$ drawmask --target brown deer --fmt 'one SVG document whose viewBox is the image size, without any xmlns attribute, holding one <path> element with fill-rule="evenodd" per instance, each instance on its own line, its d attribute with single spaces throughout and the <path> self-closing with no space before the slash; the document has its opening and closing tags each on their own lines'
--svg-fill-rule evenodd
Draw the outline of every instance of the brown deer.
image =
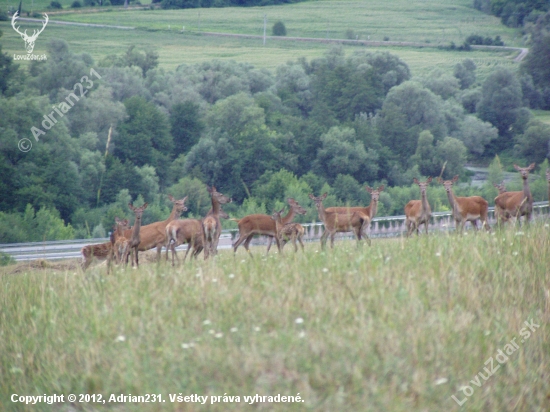
<svg viewBox="0 0 550 412">
<path fill-rule="evenodd" d="M 112 245 L 108 258 L 107 268 L 107 273 L 110 273 L 111 265 L 114 259 L 115 264 L 119 264 L 122 260 L 121 259 L 128 247 L 128 240 L 124 236 L 124 231 L 129 228 L 129 222 L 126 218 L 122 220 L 115 216 L 115 225 L 112 232 L 110 237 L 110 241 Z"/>
<path fill-rule="evenodd" d="M 206 187 L 211 196 L 212 205 L 211 209 L 202 221 L 204 255 L 205 261 L 211 255 L 216 255 L 219 239 L 222 229 L 220 218 L 220 205 L 232 202 L 232 199 L 217 191 L 213 185 L 212 188 Z"/>
<path fill-rule="evenodd" d="M 368 237 L 367 228 L 370 227 L 370 217 L 361 211 L 347 212 L 349 211 L 339 212 L 330 212 L 324 209 L 322 202 L 327 196 L 325 192 L 322 196 L 316 197 L 311 194 L 309 196 L 315 203 L 319 216 L 325 227 L 325 229 L 321 237 L 321 245 L 324 250 L 328 236 L 330 235 L 331 239 L 331 248 L 333 248 L 335 234 L 341 232 L 353 232 L 357 240 L 358 246 L 363 234 L 370 245 L 370 238 Z"/>
<path fill-rule="evenodd" d="M 533 209 L 533 198 L 529 186 L 528 180 L 529 172 L 535 168 L 535 163 L 523 169 L 514 163 L 514 167 L 521 175 L 523 182 L 523 191 L 506 192 L 498 195 L 495 199 L 495 207 L 503 211 L 502 216 L 505 218 L 515 217 L 521 226 L 520 217 L 525 215 L 525 221 L 528 222 L 530 221 Z"/>
<path fill-rule="evenodd" d="M 497 220 L 497 224 L 501 224 L 506 222 L 510 219 L 506 215 L 505 210 L 500 208 L 498 204 L 495 203 L 495 207 L 494 214 L 495 212 L 495 217 Z M 507 193 L 504 182 L 499 183 L 501 184 L 493 184 L 494 187 L 498 190 L 498 194 L 500 195 L 504 193 Z"/>
<path fill-rule="evenodd" d="M 456 229 L 458 233 L 462 233 L 464 226 L 467 221 L 471 222 L 475 230 L 477 230 L 477 219 L 480 219 L 482 223 L 482 227 L 489 231 L 491 230 L 487 220 L 488 212 L 488 202 L 480 196 L 462 197 L 456 197 L 453 192 L 452 187 L 454 182 L 458 181 L 458 174 L 451 180 L 446 180 L 444 181 L 438 176 L 438 182 L 443 184 L 446 191 L 451 208 L 453 217 L 456 223 Z"/>
<path fill-rule="evenodd" d="M 169 199 L 174 204 L 170 215 L 166 220 L 149 224 L 141 227 L 140 230 L 140 242 L 138 248 L 140 252 L 146 251 L 156 247 L 157 249 L 157 262 L 160 262 L 161 250 L 166 243 L 166 233 L 165 228 L 169 223 L 179 217 L 181 213 L 187 210 L 185 203 L 187 199 L 187 196 L 181 200 L 177 200 L 170 195 L 168 195 Z M 131 239 L 132 235 L 132 229 L 124 231 L 124 235 L 127 239 Z"/>
<path fill-rule="evenodd" d="M 184 263 L 187 256 L 191 250 L 193 250 L 192 257 L 196 258 L 204 248 L 202 227 L 202 221 L 197 219 L 184 219 L 180 220 L 175 220 L 169 223 L 166 228 L 166 236 L 167 240 L 166 249 L 166 260 L 168 260 L 168 249 L 171 249 L 172 253 L 172 266 L 176 265 L 175 264 L 174 258 L 179 261 L 175 248 L 183 244 L 187 244 L 188 246 L 183 261 Z M 229 215 L 220 208 L 219 214 L 220 218 L 229 219 Z"/>
<path fill-rule="evenodd" d="M 276 229 L 278 241 L 281 246 L 281 254 L 285 245 L 288 241 L 292 241 L 296 253 L 298 250 L 298 246 L 297 248 L 296 241 L 298 240 L 300 244 L 303 252 L 304 250 L 304 245 L 302 240 L 304 235 L 305 231 L 304 227 L 298 223 L 291 223 L 283 224 L 282 220 L 283 218 L 281 215 L 284 208 L 278 212 L 274 212 L 272 218 L 276 224 Z"/>
<path fill-rule="evenodd" d="M 428 227 L 431 216 L 431 208 L 428 202 L 426 193 L 427 187 L 432 182 L 432 177 L 429 177 L 425 182 L 421 182 L 414 178 L 413 182 L 419 186 L 421 195 L 421 200 L 410 200 L 404 208 L 406 218 L 405 222 L 407 229 L 407 238 L 416 230 L 416 234 L 419 235 L 419 225 L 424 224 L 426 234 L 428 234 Z"/>
<path fill-rule="evenodd" d="M 81 267 L 84 272 L 94 260 L 105 260 L 109 258 L 113 246 L 111 241 L 104 243 L 84 246 L 81 250 L 82 259 L 81 263 Z"/>
<path fill-rule="evenodd" d="M 241 219 L 231 219 L 237 222 L 239 230 L 239 237 L 233 246 L 235 254 L 240 245 L 244 242 L 245 249 L 250 253 L 249 245 L 255 234 L 256 235 L 263 235 L 269 237 L 267 252 L 269 252 L 273 238 L 274 237 L 279 251 L 281 251 L 281 246 L 276 235 L 276 225 L 274 220 L 270 216 L 262 214 L 253 214 L 244 217 Z M 290 198 L 287 201 L 290 207 L 289 211 L 286 215 L 282 217 L 282 223 L 285 225 L 291 222 L 296 214 L 304 215 L 308 212 L 302 207 L 294 199 Z"/>
<path fill-rule="evenodd" d="M 131 236 L 128 240 L 128 246 L 125 253 L 122 258 L 126 265 L 128 262 L 128 256 L 131 252 L 132 258 L 132 267 L 134 267 L 134 262 L 137 268 L 139 264 L 138 252 L 141 241 L 141 221 L 143 212 L 147 207 L 149 203 L 145 203 L 140 207 L 135 207 L 129 203 L 128 206 L 133 211 L 135 215 L 135 219 L 133 227 L 130 230 Z"/>
<path fill-rule="evenodd" d="M 374 189 L 368 186 L 364 187 L 371 196 L 371 203 L 366 207 L 330 207 L 326 209 L 326 212 L 332 212 L 352 214 L 356 212 L 360 215 L 368 216 L 370 221 L 376 216 L 378 203 L 380 194 L 384 189 L 384 187 L 382 184 L 378 189 Z"/>
</svg>

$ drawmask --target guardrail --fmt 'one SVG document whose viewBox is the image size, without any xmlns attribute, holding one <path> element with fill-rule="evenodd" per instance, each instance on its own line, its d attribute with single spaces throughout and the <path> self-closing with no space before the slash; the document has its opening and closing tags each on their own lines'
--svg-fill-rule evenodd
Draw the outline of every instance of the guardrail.
<svg viewBox="0 0 550 412">
<path fill-rule="evenodd" d="M 110 238 L 97 238 L 93 239 L 85 239 L 24 243 L 4 244 L 0 245 L 0 252 L 4 252 L 18 261 L 36 260 L 41 259 L 48 260 L 80 258 L 80 249 L 87 245 L 107 242 Z M 369 234 L 370 238 L 381 238 L 398 237 L 406 233 L 405 220 L 405 215 L 396 216 L 374 217 Z M 452 221 L 451 212 L 433 212 L 429 231 L 433 232 L 450 231 L 454 230 L 454 221 Z M 302 224 L 306 230 L 303 241 L 314 241 L 319 239 L 324 229 L 322 222 L 314 222 L 309 224 Z M 219 249 L 229 249 L 239 234 L 237 229 L 222 230 L 219 245 Z M 533 208 L 534 219 L 550 213 L 548 202 L 535 202 Z M 493 225 L 496 221 L 494 215 L 494 208 L 490 207 L 489 212 L 489 223 Z M 254 239 L 253 245 L 266 245 L 266 237 Z M 339 239 L 354 239 L 350 234 L 338 234 Z M 183 251 L 187 250 L 187 245 L 178 246 L 177 251 Z"/>
</svg>

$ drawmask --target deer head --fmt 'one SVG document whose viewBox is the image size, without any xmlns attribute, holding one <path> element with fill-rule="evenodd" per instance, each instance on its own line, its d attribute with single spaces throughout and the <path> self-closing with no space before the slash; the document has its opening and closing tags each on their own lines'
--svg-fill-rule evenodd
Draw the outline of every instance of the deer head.
<svg viewBox="0 0 550 412">
<path fill-rule="evenodd" d="M 515 164 L 514 163 L 514 168 L 519 172 L 522 178 L 522 179 L 526 180 L 528 177 L 530 171 L 534 169 L 535 165 L 535 163 L 532 163 L 532 164 L 525 168 L 522 168 Z"/>
<path fill-rule="evenodd" d="M 307 210 L 302 207 L 301 206 L 299 203 L 292 198 L 288 198 L 287 201 L 290 206 L 294 211 L 294 213 L 301 215 L 305 215 L 307 212 Z"/>
<path fill-rule="evenodd" d="M 279 222 L 281 222 L 282 217 L 281 216 L 284 209 L 283 207 L 280 211 L 274 211 L 274 212 L 271 217 L 274 221 Z"/>
<path fill-rule="evenodd" d="M 231 197 L 226 196 L 219 192 L 218 192 L 214 186 L 211 187 L 207 186 L 207 190 L 210 194 L 211 195 L 213 200 L 214 200 L 221 204 L 231 203 L 232 201 Z"/>
<path fill-rule="evenodd" d="M 22 38 L 25 42 L 25 47 L 28 54 L 32 53 L 35 45 L 35 42 L 38 36 L 45 28 L 49 20 L 48 15 L 44 14 L 45 19 L 43 23 L 43 27 L 38 30 L 33 30 L 33 34 L 31 36 L 27 35 L 27 31 L 22 32 L 19 30 L 19 26 L 16 27 L 15 23 L 18 17 L 19 12 L 18 11 L 13 14 L 11 23 L 13 28 Z"/>
<path fill-rule="evenodd" d="M 499 194 L 505 193 L 506 191 L 506 190 L 504 182 L 499 183 L 501 184 L 495 184 L 494 182 L 493 186 L 498 190 Z"/>
<path fill-rule="evenodd" d="M 452 189 L 453 183 L 454 183 L 459 180 L 457 179 L 460 178 L 456 174 L 452 180 L 444 180 L 440 177 L 438 177 L 438 182 L 444 185 L 444 187 L 447 193 L 450 193 Z"/>
<path fill-rule="evenodd" d="M 421 194 L 425 194 L 427 189 L 427 186 L 431 183 L 432 179 L 432 177 L 430 177 L 424 182 L 417 181 L 419 180 L 415 178 L 414 177 L 413 182 L 419 186 Z"/>
<path fill-rule="evenodd" d="M 381 185 L 378 189 L 374 189 L 372 188 L 367 185 L 365 187 L 368 193 L 371 194 L 371 198 L 373 202 L 377 202 L 379 199 L 380 192 L 384 190 L 384 185 Z"/>
<path fill-rule="evenodd" d="M 309 194 L 309 198 L 314 201 L 315 204 L 318 209 L 321 208 L 322 208 L 322 201 L 325 200 L 328 194 L 326 193 L 324 193 L 324 194 L 318 197 L 316 197 L 312 194 Z"/>
<path fill-rule="evenodd" d="M 187 202 L 188 196 L 186 196 L 182 199 L 180 200 L 176 200 L 172 195 L 168 194 L 169 200 L 175 205 L 176 209 L 176 211 L 180 213 L 184 212 L 188 210 L 186 206 L 185 205 L 186 200 Z"/>
<path fill-rule="evenodd" d="M 136 221 L 136 223 L 141 222 L 142 215 L 144 210 L 147 208 L 148 204 L 149 203 L 145 203 L 140 207 L 134 207 L 130 202 L 128 205 L 130 209 L 134 212 Z"/>
</svg>

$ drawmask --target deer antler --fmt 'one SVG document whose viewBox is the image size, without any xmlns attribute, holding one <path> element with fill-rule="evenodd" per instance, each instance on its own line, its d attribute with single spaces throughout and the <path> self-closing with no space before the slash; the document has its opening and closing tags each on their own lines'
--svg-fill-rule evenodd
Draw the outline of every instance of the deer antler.
<svg viewBox="0 0 550 412">
<path fill-rule="evenodd" d="M 11 23 L 14 30 L 24 38 L 27 37 L 26 30 L 23 34 L 19 29 L 20 28 L 15 26 L 15 21 L 17 20 L 19 12 L 17 10 L 12 17 L 12 21 Z"/>
</svg>

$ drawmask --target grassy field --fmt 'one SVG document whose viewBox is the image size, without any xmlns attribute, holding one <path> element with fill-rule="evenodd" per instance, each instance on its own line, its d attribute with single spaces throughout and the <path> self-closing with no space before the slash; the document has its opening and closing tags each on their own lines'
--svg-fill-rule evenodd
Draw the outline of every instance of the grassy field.
<svg viewBox="0 0 550 412">
<path fill-rule="evenodd" d="M 197 261 L 175 268 L 146 262 L 137 270 L 120 270 L 107 277 L 103 266 L 97 266 L 84 274 L 71 263 L 9 266 L 2 269 L 0 280 L 0 411 L 25 410 L 105 410 L 90 404 L 75 404 L 76 409 L 42 404 L 26 408 L 9 400 L 11 394 L 101 394 L 108 400 L 111 394 L 161 394 L 164 404 L 108 404 L 111 411 L 210 411 L 255 410 L 375 411 L 446 410 L 491 411 L 547 411 L 550 407 L 550 272 L 550 230 L 544 222 L 519 231 L 513 228 L 496 234 L 440 235 L 402 240 L 374 240 L 372 247 L 356 248 L 353 242 L 338 242 L 334 250 L 321 251 L 318 243 L 308 244 L 304 254 L 286 249 L 284 256 L 256 249 L 253 256 L 223 252 L 212 262 Z M 169 394 L 212 396 L 240 396 L 240 402 L 201 405 L 170 402 Z M 304 403 L 245 403 L 244 395 L 298 395 Z M 535 323 L 530 332 L 524 321 Z M 465 402 L 461 409 L 452 398 Z M 505 360 L 498 351 L 509 352 Z"/>
<path fill-rule="evenodd" d="M 538 120 L 547 124 L 550 124 L 550 111 L 538 110 L 531 110 L 532 113 L 534 117 Z"/>
<path fill-rule="evenodd" d="M 363 40 L 374 40 L 411 41 L 433 46 L 448 45 L 452 41 L 459 45 L 472 33 L 493 37 L 499 34 L 507 45 L 521 45 L 520 32 L 501 25 L 498 19 L 484 14 L 472 8 L 470 0 L 452 1 L 412 1 L 396 0 L 389 2 L 378 0 L 373 2 L 332 0 L 328 1 L 313 1 L 288 5 L 257 8 L 238 8 L 169 10 L 140 10 L 126 11 L 114 10 L 97 13 L 50 14 L 50 19 L 78 22 L 129 26 L 139 28 L 133 31 L 63 26 L 50 23 L 37 42 L 36 53 L 44 52 L 48 39 L 53 37 L 66 39 L 73 51 L 90 53 L 97 61 L 109 54 L 122 53 L 132 44 L 155 50 L 160 54 L 160 67 L 171 70 L 183 63 L 196 63 L 214 59 L 229 59 L 250 63 L 257 67 L 273 69 L 279 65 L 302 56 L 310 59 L 323 55 L 329 46 L 324 44 L 269 40 L 264 48 L 261 39 L 239 39 L 199 36 L 200 32 L 207 31 L 261 35 L 263 31 L 263 14 L 268 17 L 268 35 L 274 22 L 280 19 L 286 23 L 288 36 L 345 39 L 347 29 Z M 482 80 L 496 65 L 518 66 L 511 61 L 517 53 L 488 51 L 454 52 L 430 48 L 376 47 L 371 50 L 387 50 L 399 56 L 408 63 L 414 74 L 421 74 L 434 67 L 451 70 L 454 65 L 465 58 L 472 58 L 480 68 L 478 75 Z M 4 33 L 2 40 L 3 49 L 10 53 L 23 53 L 23 42 L 7 22 L 1 22 L 0 27 Z M 348 53 L 363 46 L 345 46 Z M 33 23 L 24 22 L 23 27 L 33 29 Z"/>
</svg>

